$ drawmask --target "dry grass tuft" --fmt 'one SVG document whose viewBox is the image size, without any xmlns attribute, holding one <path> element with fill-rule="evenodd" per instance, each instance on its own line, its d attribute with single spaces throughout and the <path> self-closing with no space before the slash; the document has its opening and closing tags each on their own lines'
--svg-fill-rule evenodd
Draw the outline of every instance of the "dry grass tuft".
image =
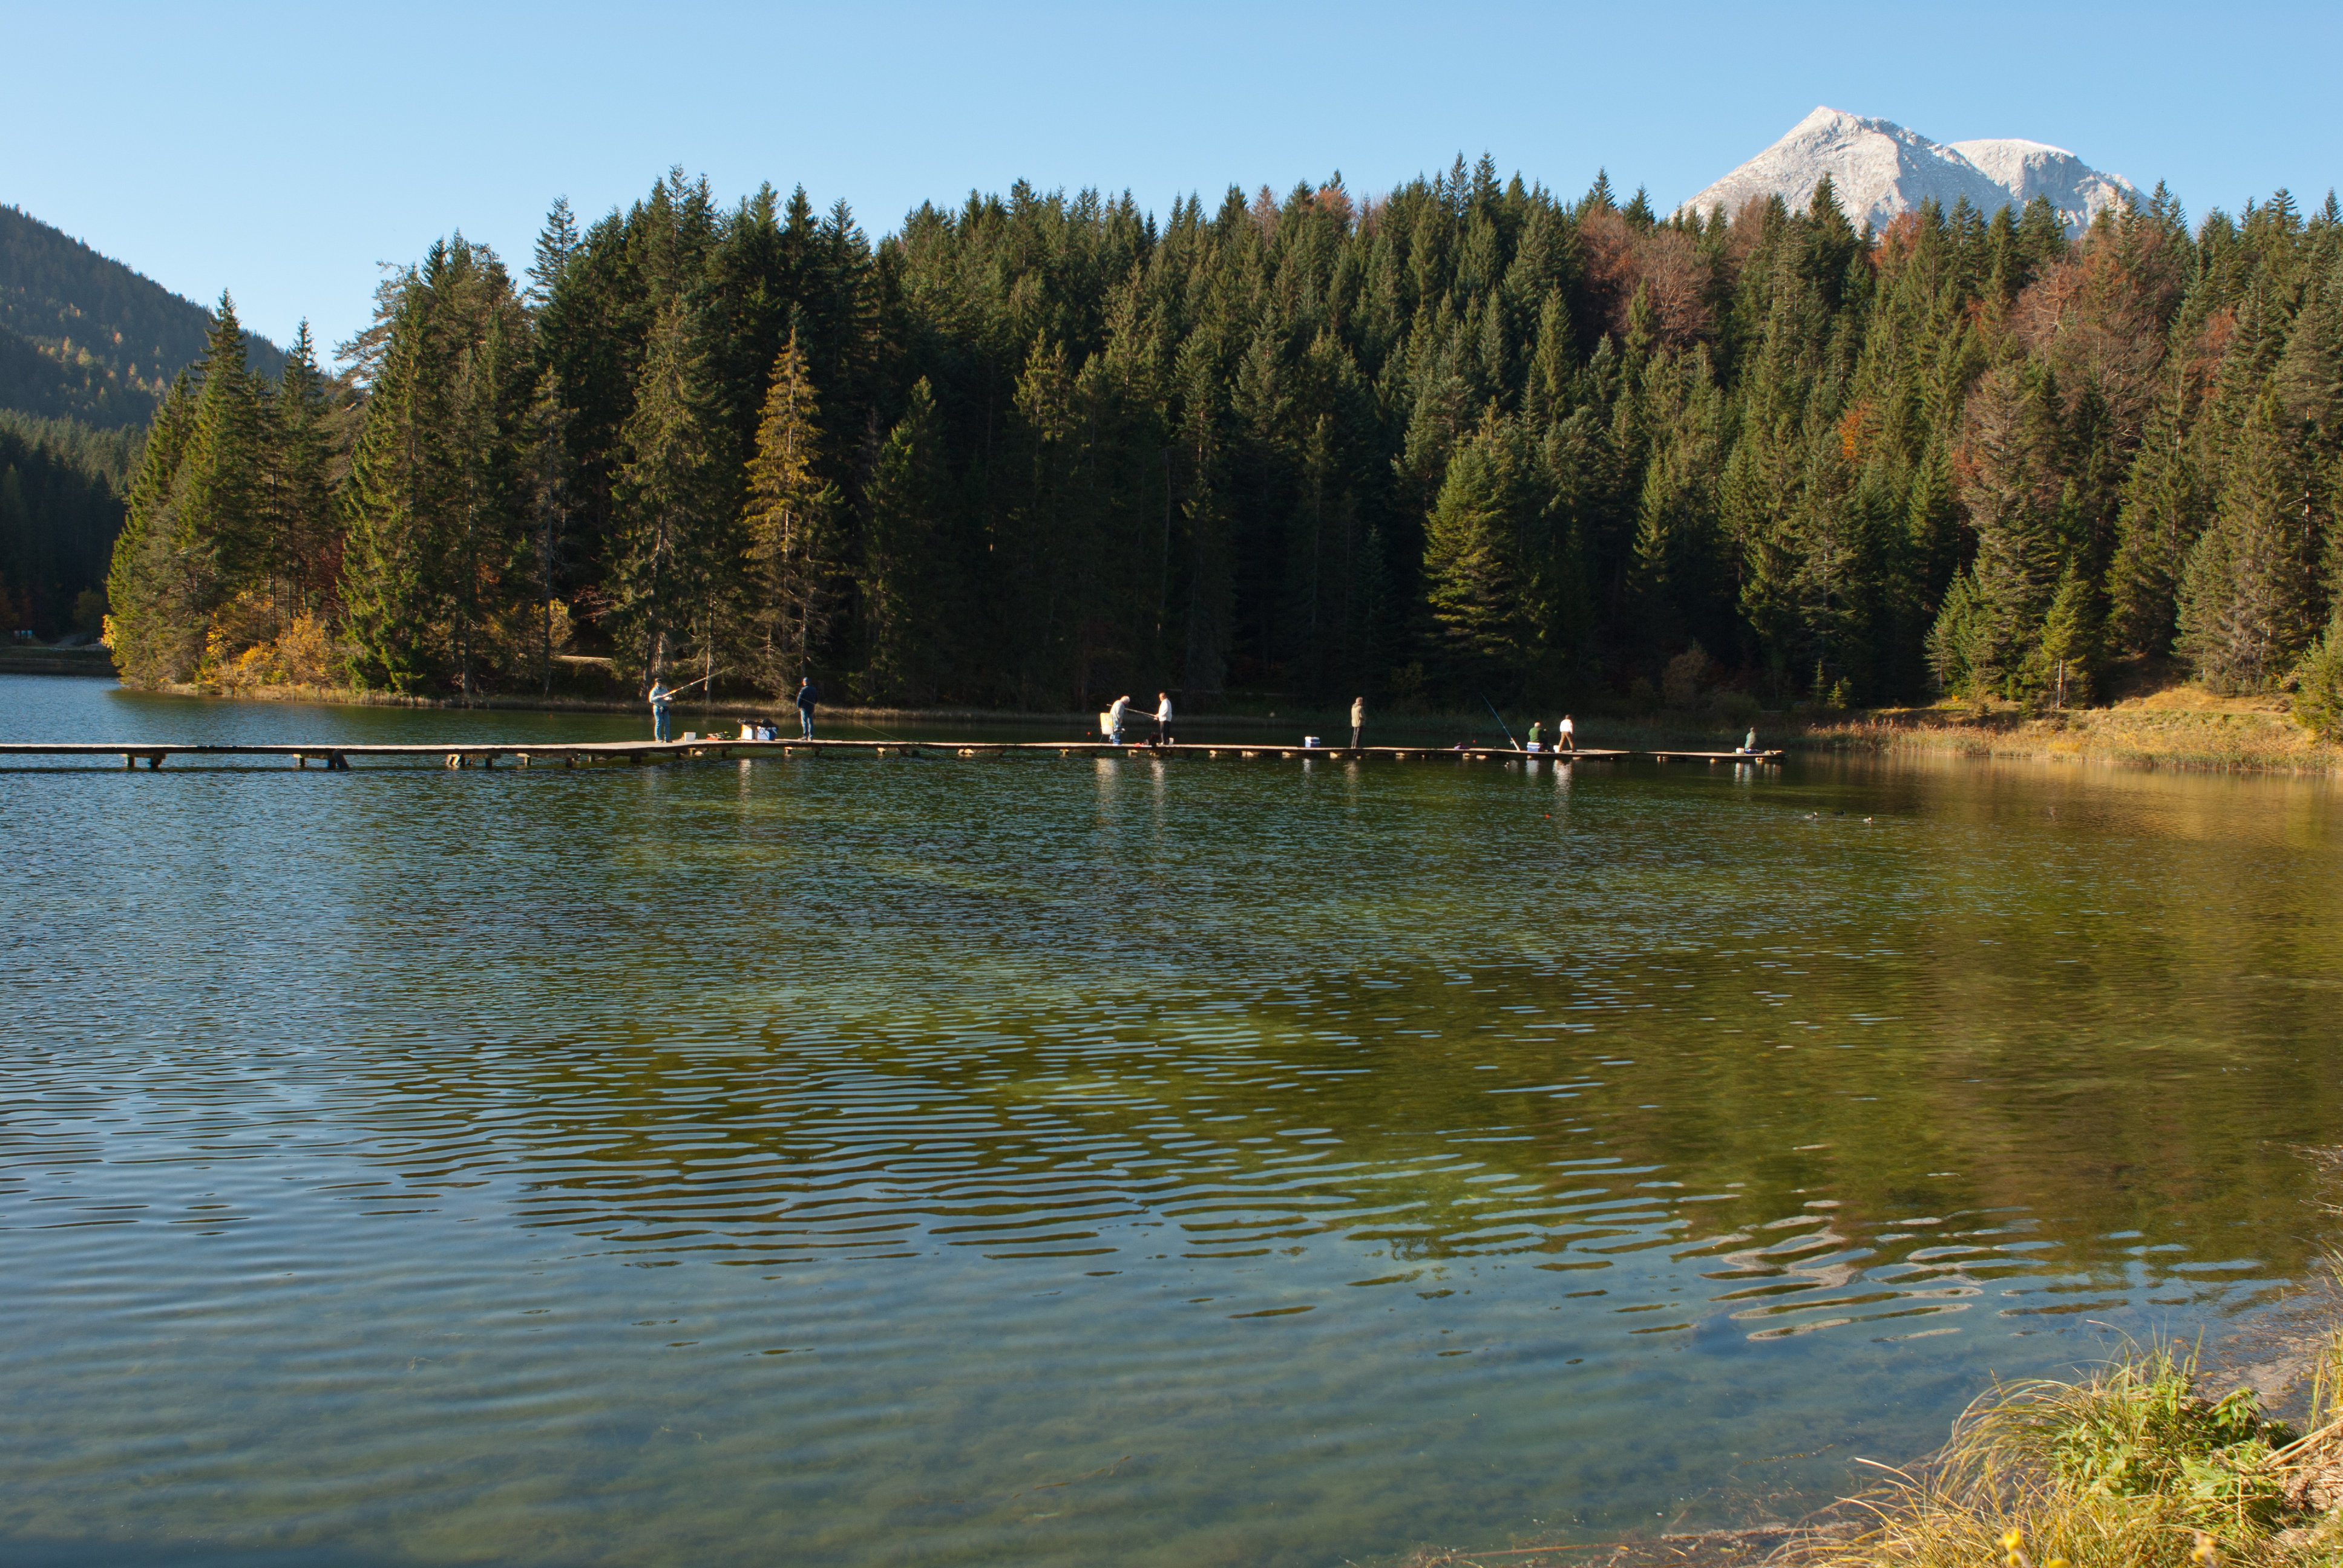
<svg viewBox="0 0 2343 1568">
<path fill-rule="evenodd" d="M 2084 1383 L 2038 1380 L 1996 1386 L 1964 1413 L 1947 1447 L 1918 1473 L 1892 1472 L 1889 1484 L 1850 1503 L 1868 1513 L 1870 1525 L 1852 1537 L 1811 1536 L 1787 1544 L 1775 1561 L 1803 1568 L 1885 1568 L 2002 1563 L 2013 1568 L 2171 1568 L 2226 1563 L 2253 1568 L 2343 1563 L 2343 1332 L 2331 1342 L 2313 1392 L 2313 1432 L 2303 1437 L 2262 1415 L 2250 1391 L 2208 1400 L 2198 1392 L 2196 1354 L 2165 1343 L 2137 1350 Z"/>
</svg>

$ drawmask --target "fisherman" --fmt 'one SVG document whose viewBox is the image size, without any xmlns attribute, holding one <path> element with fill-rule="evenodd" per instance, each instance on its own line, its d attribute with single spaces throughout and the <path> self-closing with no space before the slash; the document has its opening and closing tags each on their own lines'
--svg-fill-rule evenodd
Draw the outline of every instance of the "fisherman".
<svg viewBox="0 0 2343 1568">
<path fill-rule="evenodd" d="M 1534 719 L 1529 729 L 1526 749 L 1531 754 L 1542 751 L 1542 724 Z"/>
<path fill-rule="evenodd" d="M 1360 747 L 1366 709 L 1363 696 L 1354 698 L 1350 713 L 1351 731 L 1351 749 L 1354 750 Z"/>
<path fill-rule="evenodd" d="M 1562 718 L 1557 727 L 1555 747 L 1557 750 L 1575 751 L 1574 725 L 1572 716 L 1566 713 Z"/>
<path fill-rule="evenodd" d="M 1159 702 L 1155 716 L 1156 728 L 1155 741 L 1158 746 L 1169 743 L 1168 728 L 1172 717 L 1172 702 L 1166 692 L 1159 692 Z"/>
<path fill-rule="evenodd" d="M 654 742 L 667 742 L 670 737 L 670 704 L 675 692 L 660 678 L 656 677 L 647 695 L 654 715 Z"/>
<path fill-rule="evenodd" d="M 1743 751 L 1753 753 L 1757 749 L 1755 733 L 1753 726 L 1747 732 L 1743 747 Z"/>
<path fill-rule="evenodd" d="M 814 739 L 814 714 L 820 692 L 809 677 L 801 678 L 801 684 L 795 696 L 795 703 L 800 715 L 802 739 Z"/>
<path fill-rule="evenodd" d="M 1117 698 L 1111 706 L 1108 716 L 1107 737 L 1109 744 L 1122 745 L 1122 729 L 1130 701 L 1130 697 L 1126 694 Z"/>
</svg>

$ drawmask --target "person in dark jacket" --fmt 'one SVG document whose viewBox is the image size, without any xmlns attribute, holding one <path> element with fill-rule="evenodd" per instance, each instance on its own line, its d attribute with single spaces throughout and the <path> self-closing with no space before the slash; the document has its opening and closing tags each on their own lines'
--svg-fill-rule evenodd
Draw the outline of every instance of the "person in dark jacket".
<svg viewBox="0 0 2343 1568">
<path fill-rule="evenodd" d="M 809 677 L 803 678 L 795 698 L 795 702 L 800 715 L 802 738 L 809 739 L 813 738 L 814 714 L 820 692 Z"/>
</svg>

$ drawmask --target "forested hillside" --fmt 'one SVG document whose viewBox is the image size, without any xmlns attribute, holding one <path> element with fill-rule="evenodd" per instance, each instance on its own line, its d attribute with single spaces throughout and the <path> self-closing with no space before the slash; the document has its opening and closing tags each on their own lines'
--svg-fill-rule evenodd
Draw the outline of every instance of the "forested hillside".
<svg viewBox="0 0 2343 1568">
<path fill-rule="evenodd" d="M 144 446 L 144 432 L 126 429 L 96 430 L 73 421 L 35 419 L 0 409 L 0 635 L 24 628 L 52 635 L 76 629 L 94 636 L 98 629 L 100 588 L 124 515 L 129 478 Z"/>
<path fill-rule="evenodd" d="M 357 402 L 336 396 L 300 345 L 277 387 L 246 372 L 231 314 L 156 418 L 110 579 L 117 661 L 131 680 L 316 678 L 322 669 L 394 689 L 466 693 L 537 682 L 566 640 L 610 653 L 625 674 L 679 665 L 779 691 L 808 671 L 843 696 L 1061 708 L 1140 688 L 1425 699 L 1620 690 L 1672 665 L 1679 683 L 1844 702 L 1960 694 L 2079 702 L 2109 657 L 2177 649 L 2220 688 L 2283 680 L 2319 632 L 2339 585 L 2332 504 L 2343 447 L 2343 216 L 2277 197 L 2190 226 L 2168 196 L 2104 215 L 2075 242 L 2043 202 L 2019 215 L 1926 208 L 1874 235 L 1850 227 L 1825 184 L 1805 212 L 1773 203 L 1663 221 L 1601 183 L 1575 202 L 1499 178 L 1487 158 L 1364 202 L 1334 181 L 1150 217 L 1124 199 L 1031 192 L 919 210 L 875 246 L 847 213 L 766 189 L 731 208 L 679 174 L 581 233 L 558 204 L 524 277 L 457 236 L 383 289 L 374 327 L 350 348 Z"/>
<path fill-rule="evenodd" d="M 206 352 L 212 314 L 13 206 L 0 206 L 0 633 L 25 628 L 50 637 L 75 628 L 80 595 L 99 591 L 125 511 L 128 468 L 174 376 Z M 263 338 L 246 340 L 247 360 L 256 372 L 273 377 L 282 372 L 283 355 Z"/>
<path fill-rule="evenodd" d="M 96 427 L 142 427 L 149 421 L 176 372 L 203 355 L 211 322 L 207 311 L 12 206 L 0 206 L 0 407 L 45 418 L 70 417 Z M 283 355 L 263 338 L 248 343 L 248 358 L 255 371 L 272 377 L 281 372 Z"/>
</svg>

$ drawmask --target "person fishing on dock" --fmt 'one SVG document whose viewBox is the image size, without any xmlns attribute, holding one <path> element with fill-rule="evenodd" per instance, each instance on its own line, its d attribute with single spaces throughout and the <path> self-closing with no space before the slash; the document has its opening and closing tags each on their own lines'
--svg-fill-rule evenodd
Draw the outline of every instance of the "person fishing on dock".
<svg viewBox="0 0 2343 1568">
<path fill-rule="evenodd" d="M 1170 739 L 1168 732 L 1173 711 L 1172 701 L 1167 693 L 1159 691 L 1159 701 L 1155 715 L 1155 741 L 1158 746 L 1168 744 Z"/>
<path fill-rule="evenodd" d="M 800 686 L 795 696 L 795 703 L 800 717 L 802 738 L 809 740 L 814 738 L 814 715 L 819 698 L 819 689 L 809 677 L 801 678 Z"/>
<path fill-rule="evenodd" d="M 1571 716 L 1565 712 L 1556 728 L 1555 750 L 1575 751 L 1575 739 L 1574 724 Z"/>
<path fill-rule="evenodd" d="M 1108 744 L 1122 745 L 1122 729 L 1130 702 L 1130 697 L 1126 694 L 1117 698 L 1111 704 L 1107 716 L 1106 733 Z"/>
<path fill-rule="evenodd" d="M 1350 749 L 1355 750 L 1360 748 L 1366 709 L 1363 696 L 1355 698 L 1350 711 L 1351 735 Z"/>
<path fill-rule="evenodd" d="M 1534 720 L 1529 729 L 1525 749 L 1531 753 L 1539 753 L 1544 749 L 1542 742 L 1543 727 L 1541 721 Z"/>
<path fill-rule="evenodd" d="M 670 738 L 671 702 L 677 692 L 664 682 L 663 678 L 655 677 L 648 695 L 653 716 L 655 742 L 667 742 Z"/>
</svg>

